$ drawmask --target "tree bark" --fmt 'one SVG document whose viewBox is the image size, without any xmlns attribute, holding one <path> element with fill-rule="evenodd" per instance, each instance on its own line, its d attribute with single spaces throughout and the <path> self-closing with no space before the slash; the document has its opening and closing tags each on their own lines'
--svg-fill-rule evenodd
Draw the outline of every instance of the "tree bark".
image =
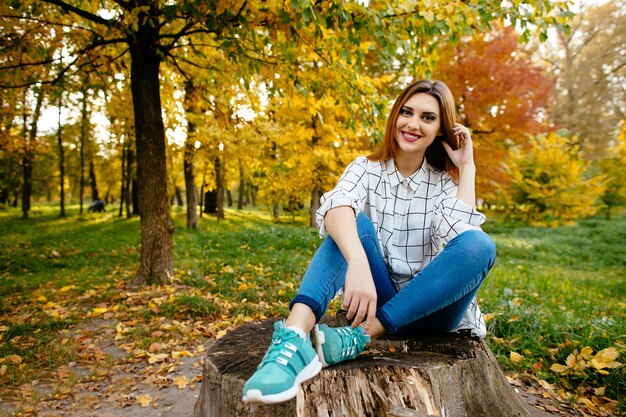
<svg viewBox="0 0 626 417">
<path fill-rule="evenodd" d="M 24 152 L 22 160 L 23 175 L 22 194 L 22 215 L 24 219 L 28 219 L 31 204 L 32 186 L 32 178 L 34 155 L 33 147 L 37 137 L 37 127 L 45 92 L 40 90 L 36 100 L 35 108 L 32 115 L 32 119 L 30 129 L 27 128 L 26 115 L 24 112 Z M 26 108 L 26 103 L 23 104 Z"/>
<path fill-rule="evenodd" d="M 240 159 L 238 160 L 239 168 L 239 183 L 237 210 L 241 210 L 243 209 L 245 194 L 245 180 L 242 160 Z"/>
<path fill-rule="evenodd" d="M 120 202 L 118 217 L 122 217 L 123 209 L 125 201 L 128 209 L 128 203 L 126 199 L 126 181 L 127 183 L 126 174 L 126 154 L 127 152 L 126 147 L 126 143 L 122 143 L 122 148 L 121 174 Z"/>
<path fill-rule="evenodd" d="M 197 199 L 193 161 L 195 150 L 195 145 L 196 125 L 193 119 L 196 101 L 197 100 L 195 86 L 190 82 L 185 83 L 185 110 L 187 114 L 191 116 L 187 122 L 187 136 L 185 144 L 184 158 L 183 163 L 187 205 L 186 214 L 187 214 L 186 223 L 188 229 L 197 229 L 198 226 Z"/>
<path fill-rule="evenodd" d="M 79 213 L 83 214 L 83 203 L 85 183 L 84 179 L 85 173 L 85 145 L 87 140 L 88 128 L 88 119 L 87 96 L 87 91 L 86 84 L 88 83 L 89 77 L 87 77 L 83 82 L 81 90 L 82 94 L 81 121 L 80 147 L 79 150 L 80 165 L 79 180 Z"/>
<path fill-rule="evenodd" d="M 198 226 L 197 203 L 194 171 L 193 166 L 193 160 L 195 147 L 191 140 L 188 139 L 185 145 L 184 164 L 184 174 L 186 191 L 187 211 L 187 229 L 196 229 Z M 188 123 L 188 134 L 191 133 L 191 129 L 195 128 L 192 123 Z"/>
<path fill-rule="evenodd" d="M 92 193 L 92 201 L 95 201 L 100 199 L 100 198 L 97 185 L 97 181 L 95 171 L 95 165 L 92 159 L 89 164 L 89 171 L 90 185 Z"/>
<path fill-rule="evenodd" d="M 58 127 L 57 138 L 59 153 L 59 170 L 60 176 L 59 180 L 60 184 L 60 217 L 66 217 L 65 204 L 65 194 L 64 190 L 65 174 L 65 165 L 64 150 L 62 138 L 62 125 L 61 121 L 62 109 L 62 92 L 59 93 L 58 108 Z"/>
<path fill-rule="evenodd" d="M 133 283 L 144 284 L 148 278 L 158 283 L 169 283 L 173 274 L 173 259 L 172 236 L 174 231 L 167 198 L 166 150 L 164 128 L 161 111 L 159 80 L 159 65 L 161 59 L 156 47 L 159 32 L 159 24 L 142 15 L 141 24 L 137 34 L 137 43 L 130 45 L 131 63 L 131 87 L 135 120 L 137 159 L 138 202 L 141 219 L 141 256 L 139 269 Z"/>
<path fill-rule="evenodd" d="M 284 403 L 272 405 L 250 405 L 241 401 L 243 384 L 259 364 L 271 339 L 274 319 L 267 319 L 261 322 L 241 326 L 217 341 L 209 350 L 204 367 L 202 388 L 192 417 L 240 417 L 244 416 L 267 417 L 289 416 L 304 417 L 383 417 L 397 416 L 498 417 L 530 416 L 534 414 L 510 386 L 484 341 L 464 335 L 454 334 L 418 338 L 377 340 L 368 346 L 368 350 L 354 360 L 324 369 L 318 376 L 304 383 L 295 399 Z M 339 325 L 335 319 L 331 317 L 329 325 Z"/>
<path fill-rule="evenodd" d="M 221 158 L 219 156 L 215 158 L 216 191 L 217 194 L 216 199 L 216 213 L 218 219 L 224 219 L 224 197 L 223 176 L 224 176 Z"/>
<path fill-rule="evenodd" d="M 312 192 L 311 196 L 310 209 L 310 227 L 317 227 L 316 218 L 316 213 L 320 206 L 320 200 L 322 193 L 321 189 L 315 188 Z"/>
</svg>

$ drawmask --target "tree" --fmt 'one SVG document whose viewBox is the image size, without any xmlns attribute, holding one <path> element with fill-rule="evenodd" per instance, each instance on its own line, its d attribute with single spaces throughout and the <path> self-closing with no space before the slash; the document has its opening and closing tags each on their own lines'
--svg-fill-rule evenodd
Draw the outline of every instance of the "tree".
<svg viewBox="0 0 626 417">
<path fill-rule="evenodd" d="M 442 58 L 435 72 L 437 77 L 445 81 L 450 87 L 456 98 L 461 122 L 471 129 L 476 149 L 476 165 L 480 174 L 477 179 L 477 196 L 492 204 L 496 197 L 496 185 L 508 184 L 508 178 L 500 166 L 507 156 L 508 148 L 513 145 L 526 143 L 528 138 L 546 130 L 546 115 L 555 79 L 547 74 L 546 68 L 533 62 L 520 48 L 518 41 L 519 35 L 512 27 L 505 27 L 492 32 L 481 34 L 470 40 L 442 48 Z"/>
<path fill-rule="evenodd" d="M 620 206 L 626 204 L 626 120 L 622 125 L 621 131 L 617 142 L 612 148 L 612 156 L 604 158 L 599 162 L 600 172 L 604 176 L 606 189 L 602 195 L 601 200 L 606 211 L 606 219 L 610 220 L 611 216 L 611 212 L 614 207 Z"/>
<path fill-rule="evenodd" d="M 612 0 L 602 4 L 584 7 L 576 17 L 569 32 L 559 32 L 557 38 L 558 46 L 550 59 L 558 76 L 557 90 L 559 100 L 552 113 L 555 122 L 558 126 L 568 128 L 573 135 L 578 137 L 582 149 L 590 159 L 600 159 L 607 155 L 609 149 L 619 132 L 619 126 L 626 113 L 626 97 L 623 92 L 626 81 L 626 45 L 623 41 L 626 37 L 626 26 L 624 22 L 626 15 L 626 3 L 622 0 Z"/>
<path fill-rule="evenodd" d="M 420 41 L 438 36 L 458 37 L 489 26 L 489 21 L 506 18 L 522 25 L 539 23 L 538 30 L 546 30 L 547 14 L 558 12 L 560 7 L 547 0 L 530 1 L 533 7 L 511 7 L 499 2 L 460 3 L 453 5 L 439 1 L 426 11 L 403 3 L 393 7 L 385 3 L 331 2 L 312 3 L 308 0 L 297 0 L 287 3 L 246 1 L 234 3 L 225 1 L 201 2 L 187 0 L 173 3 L 150 0 L 103 1 L 91 3 L 81 1 L 46 0 L 17 2 L 3 7 L 3 19 L 18 27 L 23 21 L 32 26 L 44 24 L 47 28 L 67 29 L 53 32 L 63 39 L 68 61 L 61 73 L 39 81 L 52 83 L 66 72 L 80 72 L 85 66 L 102 67 L 120 58 L 114 45 L 123 44 L 130 56 L 130 80 L 134 111 L 137 152 L 138 199 L 141 216 L 141 259 L 135 282 L 142 283 L 151 278 L 157 282 L 168 282 L 173 273 L 172 239 L 173 229 L 168 206 L 165 137 L 161 106 L 159 71 L 162 62 L 167 62 L 183 73 L 180 62 L 188 62 L 200 66 L 210 66 L 200 54 L 195 56 L 189 53 L 191 46 L 198 43 L 222 50 L 231 60 L 244 63 L 250 73 L 268 70 L 268 75 L 273 75 L 278 65 L 296 61 L 294 45 L 307 44 L 335 70 L 342 71 L 346 78 L 356 78 L 358 71 L 349 71 L 345 63 L 362 64 L 366 54 L 359 48 L 362 41 L 371 40 L 375 46 L 372 51 L 391 67 L 397 62 L 398 45 L 402 45 L 404 54 L 414 66 L 429 66 L 431 60 L 429 55 L 416 53 L 435 46 L 426 46 Z M 20 56 L 13 56 L 0 62 L 0 70 L 15 73 L 25 65 Z M 45 56 L 28 62 L 29 66 L 46 66 L 64 59 Z M 8 84 L 13 87 L 19 87 L 32 82 L 16 75 Z M 8 45 L 14 49 L 21 48 L 20 41 Z M 20 39 L 19 31 L 12 30 L 15 39 Z"/>
<path fill-rule="evenodd" d="M 582 159 L 579 147 L 574 144 L 574 140 L 555 132 L 529 138 L 529 147 L 516 146 L 511 149 L 504 166 L 511 179 L 510 188 L 501 188 L 511 217 L 535 224 L 551 225 L 571 221 L 595 214 L 598 209 L 596 201 L 602 194 L 604 190 L 601 177 L 587 177 L 586 170 L 589 164 Z"/>
</svg>

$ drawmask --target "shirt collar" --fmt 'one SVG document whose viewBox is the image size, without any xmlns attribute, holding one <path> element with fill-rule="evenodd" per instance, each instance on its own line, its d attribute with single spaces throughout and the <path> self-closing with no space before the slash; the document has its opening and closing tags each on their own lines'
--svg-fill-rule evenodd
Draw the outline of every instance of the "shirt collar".
<svg viewBox="0 0 626 417">
<path fill-rule="evenodd" d="M 429 165 L 428 164 L 425 157 L 424 158 L 423 163 L 417 171 L 408 177 L 406 178 L 408 185 L 413 191 L 417 190 L 420 184 L 424 179 Z M 391 187 L 394 187 L 400 184 L 404 179 L 396 167 L 393 158 L 390 158 L 385 161 L 385 167 Z"/>
</svg>

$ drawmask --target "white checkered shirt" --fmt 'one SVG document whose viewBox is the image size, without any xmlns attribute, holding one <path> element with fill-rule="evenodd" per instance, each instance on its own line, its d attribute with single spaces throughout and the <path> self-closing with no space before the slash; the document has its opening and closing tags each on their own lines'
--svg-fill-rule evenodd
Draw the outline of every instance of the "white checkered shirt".
<svg viewBox="0 0 626 417">
<path fill-rule="evenodd" d="M 419 170 L 407 178 L 402 177 L 391 158 L 383 162 L 373 162 L 360 155 L 347 167 L 335 188 L 321 197 L 321 208 L 317 212 L 317 223 L 320 228 L 320 236 L 325 236 L 324 215 L 332 208 L 340 206 L 351 206 L 357 215 L 362 211 L 370 218 L 378 232 L 379 242 L 384 258 L 396 287 L 400 290 L 441 251 L 447 242 L 466 230 L 479 229 L 486 217 L 464 202 L 456 198 L 457 185 L 451 176 L 430 166 L 425 159 Z M 484 320 L 475 299 L 473 299 L 457 330 L 468 329 L 476 336 L 482 337 L 486 335 Z"/>
</svg>

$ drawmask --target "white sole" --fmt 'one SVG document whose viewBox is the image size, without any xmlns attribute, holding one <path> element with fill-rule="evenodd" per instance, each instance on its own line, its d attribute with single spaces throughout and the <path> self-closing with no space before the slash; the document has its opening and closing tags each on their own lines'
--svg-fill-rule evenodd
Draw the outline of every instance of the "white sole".
<svg viewBox="0 0 626 417">
<path fill-rule="evenodd" d="M 322 370 L 322 364 L 317 355 L 313 359 L 310 364 L 305 367 L 296 377 L 294 385 L 287 390 L 276 394 L 263 395 L 260 390 L 248 390 L 246 394 L 243 398 L 244 402 L 275 403 L 283 402 L 294 398 L 298 393 L 301 383 L 316 376 Z"/>
<path fill-rule="evenodd" d="M 325 342 L 325 334 L 319 330 L 319 325 L 316 324 L 314 327 L 315 341 L 315 348 L 318 356 L 321 363 L 324 368 L 330 365 L 325 361 L 322 346 Z"/>
</svg>

